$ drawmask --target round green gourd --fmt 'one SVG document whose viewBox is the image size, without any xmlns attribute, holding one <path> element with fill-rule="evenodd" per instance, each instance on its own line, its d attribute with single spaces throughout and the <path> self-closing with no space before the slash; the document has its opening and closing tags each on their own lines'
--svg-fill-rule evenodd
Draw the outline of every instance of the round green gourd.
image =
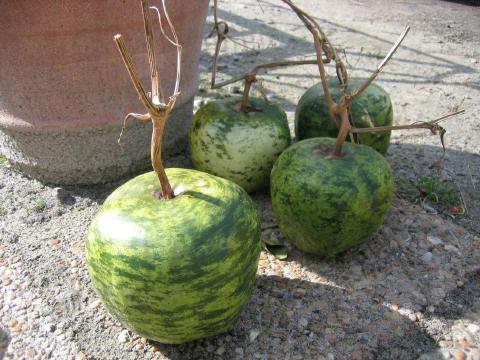
<svg viewBox="0 0 480 360">
<path fill-rule="evenodd" d="M 173 200 L 161 201 L 153 197 L 153 191 L 158 188 L 158 177 L 152 172 L 136 177 L 115 190 L 107 199 L 91 224 L 86 245 L 86 260 L 93 284 L 108 311 L 124 325 L 141 336 L 165 343 L 175 344 L 215 335 L 230 328 L 246 303 L 252 290 L 260 252 L 260 223 L 256 208 L 244 190 L 232 182 L 194 170 L 180 169 L 167 169 L 167 175 L 177 196 Z"/>
<path fill-rule="evenodd" d="M 321 84 L 316 84 L 307 90 L 298 103 L 295 116 L 295 126 L 296 138 L 300 140 L 317 137 L 330 137 L 335 138 L 338 133 L 338 128 L 332 120 L 331 120 Z M 393 107 L 388 93 L 378 85 L 372 83 L 362 94 L 359 98 L 354 101 L 351 108 L 351 112 L 354 125 L 359 128 L 385 126 L 391 126 L 393 123 Z M 388 149 L 391 132 L 376 132 L 361 134 L 357 135 L 361 144 L 368 145 L 384 155 Z M 328 82 L 331 94 L 334 101 L 338 102 L 342 95 L 340 85 L 338 79 L 333 79 Z M 350 78 L 347 93 L 350 93 L 360 86 L 364 80 L 354 79 Z"/>
<path fill-rule="evenodd" d="M 253 110 L 246 113 L 237 110 L 242 97 L 234 97 L 210 102 L 198 110 L 193 119 L 189 136 L 189 142 L 192 161 L 196 169 L 216 175 L 232 181 L 243 187 L 248 192 L 252 192 L 268 186 L 271 169 L 276 159 L 285 148 L 289 146 L 291 139 L 287 118 L 283 110 L 276 105 L 259 98 L 250 98 L 249 102 Z"/>
<path fill-rule="evenodd" d="M 389 165 L 384 158 L 370 147 L 348 143 L 344 143 L 342 157 L 331 157 L 335 144 L 335 139 L 327 138 L 314 138 L 301 141 L 291 146 L 279 157 L 272 170 L 271 187 L 272 207 L 279 226 L 282 231 L 297 248 L 304 252 L 325 257 L 330 257 L 366 241 L 374 234 L 383 222 L 384 217 L 390 207 L 392 195 L 392 177 Z"/>
</svg>

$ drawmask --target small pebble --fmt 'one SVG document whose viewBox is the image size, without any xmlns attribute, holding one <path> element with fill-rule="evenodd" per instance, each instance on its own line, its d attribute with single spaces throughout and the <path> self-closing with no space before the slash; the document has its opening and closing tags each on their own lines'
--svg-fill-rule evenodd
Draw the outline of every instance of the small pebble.
<svg viewBox="0 0 480 360">
<path fill-rule="evenodd" d="M 128 330 L 123 330 L 118 336 L 118 342 L 121 343 L 126 343 L 129 339 L 129 335 Z"/>
<path fill-rule="evenodd" d="M 75 360 L 86 360 L 87 358 L 84 352 L 81 351 L 77 353 L 75 357 Z"/>
<path fill-rule="evenodd" d="M 455 359 L 456 360 L 466 360 L 466 356 L 464 352 L 460 350 L 455 350 L 453 351 L 453 355 Z"/>
<path fill-rule="evenodd" d="M 225 352 L 225 347 L 223 346 L 221 346 L 217 348 L 216 353 L 216 354 L 221 355 L 223 355 Z"/>
<path fill-rule="evenodd" d="M 93 310 L 99 308 L 101 304 L 101 301 L 100 300 L 96 300 L 94 301 L 89 304 L 89 308 Z"/>
<path fill-rule="evenodd" d="M 18 325 L 18 321 L 16 320 L 11 320 L 10 323 L 10 327 L 12 328 L 17 326 Z"/>
<path fill-rule="evenodd" d="M 28 358 L 34 358 L 36 354 L 36 351 L 35 350 L 31 348 L 27 348 L 25 352 L 25 356 Z"/>
<path fill-rule="evenodd" d="M 435 236 L 431 235 L 427 235 L 427 240 L 433 245 L 437 245 L 442 244 L 442 243 L 441 239 Z"/>
<path fill-rule="evenodd" d="M 476 334 L 480 333 L 480 326 L 475 324 L 470 324 L 467 326 L 468 332 L 469 330 L 472 334 Z"/>
<path fill-rule="evenodd" d="M 431 252 L 427 252 L 423 254 L 420 258 L 422 261 L 426 263 L 430 263 L 431 262 L 433 258 L 433 254 Z"/>
<path fill-rule="evenodd" d="M 259 335 L 260 333 L 260 331 L 255 329 L 249 332 L 249 338 L 251 342 L 255 341 Z"/>
</svg>

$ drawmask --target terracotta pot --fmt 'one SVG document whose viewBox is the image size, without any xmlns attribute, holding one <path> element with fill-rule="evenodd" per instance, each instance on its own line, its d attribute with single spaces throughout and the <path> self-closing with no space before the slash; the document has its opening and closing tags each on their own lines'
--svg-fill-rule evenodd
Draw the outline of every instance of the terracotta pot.
<svg viewBox="0 0 480 360">
<path fill-rule="evenodd" d="M 46 182 L 62 184 L 106 182 L 147 167 L 149 163 L 150 124 L 132 122 L 124 134 L 121 146 L 116 143 L 124 116 L 130 112 L 145 112 L 134 90 L 113 40 L 114 33 L 122 33 L 146 89 L 150 86 L 147 55 L 140 0 L 94 0 L 43 0 L 31 1 L 2 1 L 0 16 L 0 41 L 2 48 L 0 55 L 0 150 L 19 169 L 26 174 Z M 208 0 L 167 0 L 167 7 L 183 48 L 181 95 L 167 129 L 165 147 L 167 152 L 181 151 L 185 148 L 187 132 L 192 113 L 193 99 L 198 83 L 198 61 L 205 20 L 208 9 Z M 158 36 L 157 42 L 160 71 L 167 95 L 171 92 L 175 79 L 176 49 Z M 156 35 L 160 34 L 155 20 Z M 151 5 L 160 5 L 153 0 Z"/>
</svg>

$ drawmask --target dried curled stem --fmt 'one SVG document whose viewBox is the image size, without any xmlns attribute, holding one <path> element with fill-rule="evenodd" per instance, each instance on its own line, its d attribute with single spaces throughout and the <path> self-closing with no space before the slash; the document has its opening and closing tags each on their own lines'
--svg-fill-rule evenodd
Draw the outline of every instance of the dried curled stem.
<svg viewBox="0 0 480 360">
<path fill-rule="evenodd" d="M 349 134 L 353 141 L 353 133 L 362 133 L 408 129 L 425 128 L 435 134 L 440 133 L 442 145 L 444 147 L 443 137 L 446 132 L 437 122 L 453 116 L 461 114 L 464 110 L 454 112 L 438 119 L 428 122 L 417 123 L 408 125 L 364 128 L 357 128 L 353 126 L 350 109 L 352 104 L 368 87 L 379 75 L 398 49 L 410 30 L 409 26 L 404 30 L 375 71 L 362 85 L 351 94 L 346 93 L 349 77 L 345 66 L 339 57 L 334 47 L 315 19 L 304 10 L 297 6 L 290 0 L 280 0 L 292 9 L 312 35 L 316 54 L 316 60 L 290 61 L 276 62 L 258 65 L 245 74 L 216 84 L 216 77 L 218 66 L 218 60 L 222 43 L 228 36 L 229 28 L 227 22 L 218 20 L 218 0 L 214 0 L 214 25 L 210 35 L 217 34 L 217 40 L 212 69 L 211 89 L 216 89 L 240 81 L 245 82 L 242 100 L 239 110 L 247 112 L 249 108 L 248 103 L 250 89 L 253 82 L 257 81 L 257 75 L 261 70 L 280 67 L 313 64 L 318 66 L 321 83 L 331 119 L 340 127 L 332 157 L 341 156 L 343 144 Z M 325 64 L 335 61 L 335 70 L 343 92 L 342 96 L 338 102 L 334 101 L 330 92 Z"/>
<path fill-rule="evenodd" d="M 161 152 L 164 129 L 167 121 L 174 107 L 178 95 L 181 76 L 181 60 L 182 48 L 179 42 L 178 37 L 167 12 L 164 0 L 162 0 L 162 9 L 166 19 L 173 39 L 167 35 L 164 31 L 159 8 L 149 6 L 149 0 L 142 0 L 142 6 L 145 34 L 146 39 L 151 78 L 151 88 L 152 86 L 151 98 L 148 97 L 142 85 L 122 35 L 118 34 L 113 36 L 139 98 L 146 109 L 148 113 L 144 114 L 129 113 L 125 118 L 120 138 L 125 128 L 126 121 L 130 118 L 142 121 L 152 120 L 153 126 L 151 145 L 151 161 L 160 183 L 161 189 L 155 192 L 155 197 L 162 200 L 166 200 L 174 198 L 174 194 L 165 172 L 161 156 Z M 166 102 L 161 83 L 156 56 L 156 52 L 150 13 L 153 10 L 157 12 L 160 25 L 161 33 L 169 42 L 177 48 L 177 61 L 176 80 L 173 93 Z"/>
<path fill-rule="evenodd" d="M 445 151 L 444 138 L 446 131 L 443 127 L 441 127 L 438 123 L 449 118 L 465 113 L 465 110 L 459 110 L 447 114 L 436 119 L 426 122 L 417 122 L 410 124 L 406 125 L 388 126 L 375 127 L 367 128 L 351 128 L 350 131 L 352 133 L 363 133 L 380 132 L 396 130 L 419 129 L 426 129 L 430 130 L 433 135 L 440 134 L 440 138 L 443 150 Z"/>
<path fill-rule="evenodd" d="M 241 81 L 244 81 L 244 89 L 241 103 L 239 107 L 239 111 L 248 112 L 250 108 L 248 101 L 252 84 L 257 81 L 257 75 L 263 70 L 289 66 L 310 65 L 316 65 L 318 60 L 281 61 L 262 64 L 257 65 L 248 72 L 244 74 L 216 84 L 216 77 L 218 69 L 218 60 L 222 44 L 227 38 L 232 41 L 236 41 L 229 36 L 228 35 L 229 27 L 227 22 L 218 20 L 218 0 L 214 0 L 214 25 L 209 35 L 210 38 L 215 32 L 217 35 L 217 39 L 212 67 L 211 88 L 216 89 Z M 331 60 L 327 57 L 321 60 L 328 64 Z"/>
<path fill-rule="evenodd" d="M 411 28 L 407 26 L 385 57 L 380 63 L 375 71 L 363 84 L 350 95 L 346 94 L 348 75 L 345 67 L 337 55 L 334 48 L 314 18 L 294 4 L 289 0 L 281 0 L 293 10 L 313 36 L 321 82 L 323 88 L 324 94 L 331 118 L 339 127 L 339 132 L 336 141 L 333 157 L 341 156 L 342 152 L 342 147 L 348 135 L 353 138 L 352 134 L 357 133 L 364 133 L 408 129 L 428 129 L 434 134 L 439 134 L 443 148 L 445 151 L 444 140 L 445 129 L 438 125 L 439 122 L 451 117 L 464 113 L 464 110 L 456 111 L 429 122 L 420 122 L 408 125 L 375 127 L 367 128 L 357 128 L 352 125 L 350 109 L 353 101 L 359 97 L 378 76 L 393 56 L 405 38 Z M 337 103 L 333 99 L 330 92 L 327 80 L 325 65 L 329 60 L 335 60 L 337 76 L 343 89 L 343 95 Z M 323 56 L 325 56 L 327 61 L 324 61 Z M 336 120 L 340 117 L 340 123 Z"/>
<path fill-rule="evenodd" d="M 368 87 L 378 76 L 382 71 L 383 69 L 388 63 L 405 38 L 409 31 L 411 27 L 407 26 L 388 53 L 378 66 L 374 73 L 356 90 L 355 90 L 353 94 L 348 97 L 348 103 L 350 104 L 362 94 Z"/>
</svg>

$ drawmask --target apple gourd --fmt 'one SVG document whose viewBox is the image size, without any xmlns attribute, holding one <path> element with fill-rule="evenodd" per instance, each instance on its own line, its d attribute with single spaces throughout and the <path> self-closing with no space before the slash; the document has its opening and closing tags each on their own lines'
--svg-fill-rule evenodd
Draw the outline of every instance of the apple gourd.
<svg viewBox="0 0 480 360">
<path fill-rule="evenodd" d="M 296 109 L 295 118 L 295 131 L 297 140 L 302 140 L 317 137 L 331 137 L 336 138 L 338 134 L 338 126 L 331 120 L 327 104 L 321 84 L 316 84 L 307 90 L 300 99 Z M 389 95 L 383 88 L 376 84 L 371 84 L 352 104 L 350 112 L 354 127 L 363 128 L 385 126 L 391 126 L 393 122 L 393 107 Z M 359 144 L 368 145 L 383 155 L 387 152 L 389 146 L 391 133 L 389 130 L 384 132 L 374 132 L 361 134 L 357 134 Z M 333 100 L 337 103 L 343 94 L 339 81 L 337 79 L 333 79 L 328 82 L 329 89 Z M 347 92 L 351 92 L 361 85 L 363 81 L 356 79 L 350 79 L 348 85 Z"/>
<path fill-rule="evenodd" d="M 349 143 L 343 143 L 342 156 L 332 156 L 335 146 L 335 138 L 313 138 L 298 142 L 281 154 L 273 167 L 271 179 L 271 194 L 273 210 L 280 228 L 294 246 L 303 252 L 324 257 L 330 257 L 356 246 L 370 239 L 380 226 L 391 204 L 392 192 L 392 176 L 388 162 L 377 152 L 368 146 Z"/>
<path fill-rule="evenodd" d="M 225 99 L 209 102 L 198 110 L 193 119 L 189 135 L 189 142 L 191 157 L 195 168 L 230 180 L 241 186 L 248 192 L 253 192 L 268 186 L 271 169 L 275 161 L 282 151 L 290 145 L 291 139 L 287 118 L 283 110 L 276 105 L 259 98 L 250 97 L 248 110 L 246 112 L 239 110 L 241 97 L 233 97 Z"/>
</svg>

